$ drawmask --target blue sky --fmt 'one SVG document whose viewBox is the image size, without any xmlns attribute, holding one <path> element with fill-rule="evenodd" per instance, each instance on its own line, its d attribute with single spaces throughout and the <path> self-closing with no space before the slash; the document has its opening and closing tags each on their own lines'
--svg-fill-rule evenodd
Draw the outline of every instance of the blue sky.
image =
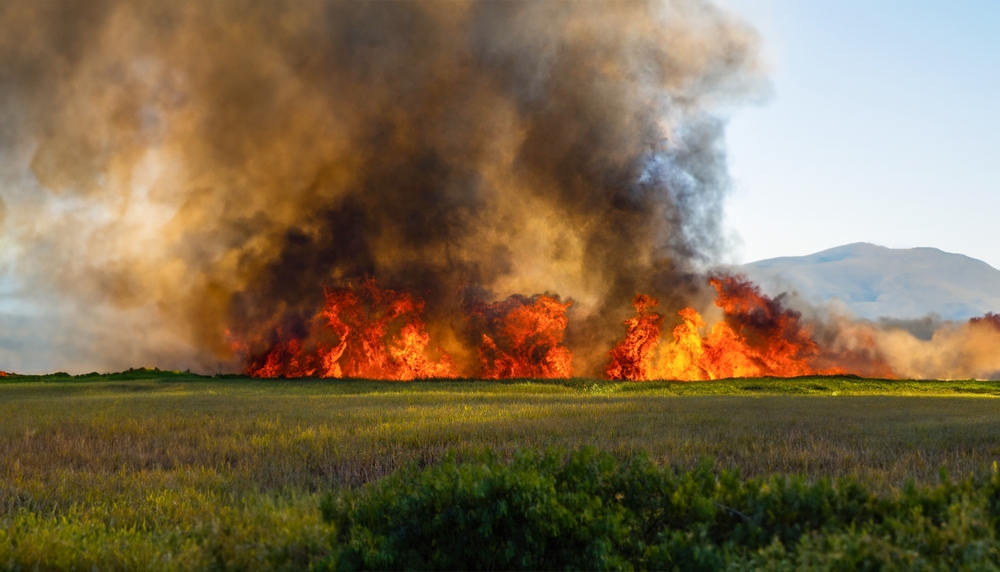
<svg viewBox="0 0 1000 572">
<path fill-rule="evenodd" d="M 735 111 L 729 121 L 728 142 L 731 171 L 736 185 L 727 207 L 728 227 L 740 237 L 733 254 L 741 261 L 810 253 L 846 243 L 865 241 L 896 248 L 930 246 L 979 258 L 1000 269 L 1000 0 L 941 1 L 779 0 L 721 0 L 722 5 L 742 16 L 761 32 L 773 93 L 761 104 Z"/>
</svg>

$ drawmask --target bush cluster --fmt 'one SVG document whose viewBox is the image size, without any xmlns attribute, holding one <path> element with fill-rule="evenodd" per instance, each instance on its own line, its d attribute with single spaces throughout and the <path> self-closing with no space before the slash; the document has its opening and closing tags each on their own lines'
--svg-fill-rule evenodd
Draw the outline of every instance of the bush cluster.
<svg viewBox="0 0 1000 572">
<path fill-rule="evenodd" d="M 893 494 L 877 495 L 852 479 L 810 481 L 794 475 L 742 480 L 737 472 L 716 471 L 707 461 L 694 470 L 660 468 L 643 455 L 624 460 L 587 449 L 574 453 L 520 451 L 507 463 L 488 450 L 462 460 L 452 455 L 436 466 L 406 468 L 364 488 L 327 494 L 320 503 L 323 519 L 337 528 L 336 566 L 342 569 L 652 569 L 664 570 L 921 569 L 997 569 L 1000 559 L 996 538 L 1000 515 L 1000 479 L 994 467 L 993 476 L 954 482 L 944 474 L 936 487 L 918 487 L 911 482 Z"/>
</svg>

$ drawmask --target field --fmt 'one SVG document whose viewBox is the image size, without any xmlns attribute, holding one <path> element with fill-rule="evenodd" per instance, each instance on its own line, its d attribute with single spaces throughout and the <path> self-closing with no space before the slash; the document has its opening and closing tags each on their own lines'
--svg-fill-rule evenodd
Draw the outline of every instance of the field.
<svg viewBox="0 0 1000 572">
<path fill-rule="evenodd" d="M 692 467 L 709 457 L 719 469 L 738 469 L 744 477 L 796 473 L 811 478 L 852 476 L 876 490 L 898 490 L 910 476 L 920 483 L 936 483 L 942 467 L 955 477 L 985 474 L 1000 454 L 1000 382 L 917 382 L 828 378 L 731 380 L 699 383 L 618 383 L 579 379 L 560 381 L 463 381 L 391 382 L 209 378 L 180 373 L 139 370 L 106 376 L 18 376 L 0 379 L 0 567 L 89 568 L 269 568 L 276 563 L 301 566 L 328 551 L 333 527 L 320 519 L 319 500 L 326 491 L 369 483 L 408 463 L 435 464 L 451 449 L 465 456 L 487 447 L 508 458 L 518 448 L 575 450 L 588 445 L 622 458 L 643 450 L 659 466 Z"/>
</svg>

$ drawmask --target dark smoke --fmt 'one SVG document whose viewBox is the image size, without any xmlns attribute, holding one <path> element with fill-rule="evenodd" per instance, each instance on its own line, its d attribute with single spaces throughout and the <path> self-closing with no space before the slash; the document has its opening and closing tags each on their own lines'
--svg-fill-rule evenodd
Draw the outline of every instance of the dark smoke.
<svg viewBox="0 0 1000 572">
<path fill-rule="evenodd" d="M 383 287 L 405 290 L 425 299 L 428 329 L 458 361 L 472 359 L 455 322 L 463 288 L 479 288 L 493 298 L 547 292 L 574 300 L 566 343 L 576 353 L 576 373 L 598 374 L 638 291 L 659 297 L 665 316 L 707 294 L 697 271 L 717 259 L 724 246 L 719 228 L 727 181 L 722 120 L 714 113 L 760 87 L 756 33 L 707 2 L 695 0 L 656 2 L 97 2 L 16 0 L 0 3 L 0 151 L 6 247 L 16 251 L 14 273 L 35 295 L 68 297 L 83 306 L 108 307 L 66 327 L 123 332 L 118 341 L 95 349 L 109 367 L 138 365 L 120 359 L 151 359 L 166 367 L 232 368 L 225 335 L 302 327 L 323 304 L 323 288 L 375 276 Z M 145 340 L 129 334 L 138 322 L 148 324 Z"/>
</svg>

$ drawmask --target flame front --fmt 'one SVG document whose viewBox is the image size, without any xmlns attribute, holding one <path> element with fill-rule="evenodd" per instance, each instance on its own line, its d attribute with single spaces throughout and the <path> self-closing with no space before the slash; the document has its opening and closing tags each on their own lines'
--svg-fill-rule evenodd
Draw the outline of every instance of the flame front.
<svg viewBox="0 0 1000 572">
<path fill-rule="evenodd" d="M 287 321 L 265 333 L 242 338 L 230 335 L 230 347 L 244 359 L 244 372 L 255 377 L 303 377 L 405 380 L 436 378 L 567 378 L 574 375 L 574 353 L 566 342 L 569 331 L 587 326 L 584 320 L 573 321 L 568 313 L 574 303 L 549 294 L 515 295 L 491 303 L 480 294 L 466 294 L 458 314 L 426 326 L 423 300 L 405 291 L 381 288 L 373 277 L 352 286 L 325 289 L 323 308 L 305 322 Z M 603 377 L 614 380 L 711 380 L 739 377 L 786 377 L 851 374 L 882 378 L 917 377 L 929 368 L 939 378 L 965 377 L 966 370 L 947 369 L 947 362 L 934 361 L 942 350 L 963 357 L 973 372 L 990 378 L 997 369 L 994 349 L 1000 341 L 1000 315 L 990 313 L 964 324 L 948 323 L 937 330 L 933 339 L 921 342 L 905 331 L 847 318 L 805 319 L 801 313 L 785 306 L 783 298 L 768 298 L 755 284 L 740 276 L 717 276 L 707 279 L 715 292 L 714 302 L 722 318 L 709 324 L 693 306 L 678 311 L 678 321 L 666 339 L 663 332 L 666 316 L 656 311 L 658 299 L 641 293 L 633 297 L 634 316 L 624 320 L 625 334 L 606 354 Z M 462 359 L 455 360 L 431 334 L 440 335 Z M 577 329 L 576 340 L 587 338 Z"/>
<path fill-rule="evenodd" d="M 474 303 L 470 309 L 470 318 L 487 331 L 481 334 L 482 342 L 478 351 L 483 378 L 491 379 L 512 378 L 566 378 L 572 375 L 572 353 L 562 343 L 568 322 L 565 314 L 572 302 L 561 303 L 557 298 L 545 294 L 530 298 L 515 296 L 490 304 Z"/>
<path fill-rule="evenodd" d="M 624 379 L 628 380 L 649 379 L 654 376 L 651 361 L 652 355 L 658 344 L 664 318 L 660 313 L 646 311 L 658 305 L 658 300 L 643 294 L 638 294 L 633 301 L 633 305 L 636 309 L 638 315 L 625 321 L 627 329 L 625 339 L 616 346 L 609 354 L 611 361 L 604 371 L 608 379 Z"/>
<path fill-rule="evenodd" d="M 777 376 L 782 377 L 845 373 L 843 368 L 818 368 L 813 363 L 821 354 L 819 346 L 812 338 L 810 328 L 803 324 L 799 313 L 783 307 L 779 302 L 762 294 L 756 286 L 744 279 L 728 276 L 710 278 L 709 282 L 717 291 L 715 304 L 723 310 L 725 318 L 716 324 L 703 336 L 706 325 L 701 315 L 691 307 L 680 310 L 681 323 L 674 328 L 672 342 L 656 352 L 664 316 L 646 309 L 657 305 L 657 300 L 643 295 L 637 296 L 634 302 L 638 315 L 626 321 L 627 336 L 609 352 L 610 362 L 604 372 L 609 379 L 640 380 L 648 379 L 707 380 L 737 377 Z"/>
<path fill-rule="evenodd" d="M 660 339 L 665 316 L 652 310 L 659 305 L 657 299 L 640 293 L 633 300 L 636 316 L 625 321 L 626 335 L 608 354 L 610 361 L 604 371 L 608 379 L 637 380 L 653 379 L 706 380 L 735 377 L 811 375 L 845 373 L 845 368 L 815 366 L 822 352 L 798 313 L 762 294 L 754 284 L 736 277 L 715 277 L 708 280 L 717 292 L 715 303 L 726 316 L 702 336 L 707 324 L 693 307 L 680 310 L 681 323 L 673 329 L 673 341 L 661 347 Z M 447 352 L 437 348 L 430 357 L 431 337 L 422 320 L 423 302 L 406 293 L 381 289 L 371 277 L 359 286 L 325 290 L 325 304 L 303 336 L 291 336 L 276 328 L 267 351 L 250 356 L 246 372 L 254 377 L 343 377 L 402 380 L 455 377 L 461 375 Z M 566 313 L 572 304 L 550 295 L 516 296 L 490 303 L 475 297 L 465 303 L 463 320 L 469 339 L 478 339 L 479 369 L 464 374 L 489 379 L 520 378 L 566 378 L 573 375 L 572 353 L 563 343 L 568 323 Z M 233 345 L 243 353 L 249 353 L 246 344 Z"/>
<path fill-rule="evenodd" d="M 358 289 L 351 287 L 325 290 L 325 306 L 314 319 L 305 338 L 284 335 L 280 328 L 273 334 L 274 341 L 265 353 L 249 359 L 246 372 L 253 377 L 311 377 L 334 378 L 347 377 L 400 380 L 457 377 L 458 373 L 449 355 L 440 349 L 436 349 L 437 359 L 428 358 L 429 335 L 421 318 L 424 303 L 407 293 L 380 289 L 374 279 L 366 279 Z M 234 349 L 246 351 L 246 344 L 236 343 Z"/>
<path fill-rule="evenodd" d="M 233 350 L 248 357 L 245 370 L 248 375 L 265 378 L 286 377 L 356 378 L 402 380 L 437 378 L 454 378 L 462 376 L 449 354 L 439 348 L 430 353 L 431 338 L 422 319 L 424 303 L 410 294 L 379 287 L 375 279 L 369 277 L 358 288 L 350 287 L 325 290 L 325 306 L 312 320 L 303 336 L 293 336 L 278 327 L 267 339 L 264 352 L 250 349 L 262 345 L 235 340 L 230 344 Z M 480 370 L 464 374 L 490 379 L 513 378 L 559 378 L 572 376 L 572 353 L 562 343 L 567 324 L 566 311 L 572 304 L 547 295 L 531 297 L 515 296 L 491 304 L 474 298 L 467 304 L 465 320 L 467 330 L 482 340 L 478 350 Z"/>
</svg>

